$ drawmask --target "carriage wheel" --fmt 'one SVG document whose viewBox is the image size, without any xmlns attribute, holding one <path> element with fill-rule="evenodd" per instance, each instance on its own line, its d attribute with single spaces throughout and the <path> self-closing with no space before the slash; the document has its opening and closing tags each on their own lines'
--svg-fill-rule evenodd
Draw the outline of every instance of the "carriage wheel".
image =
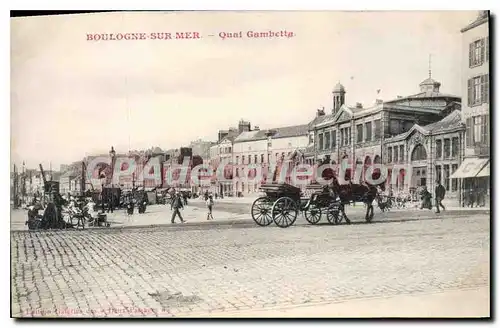
<svg viewBox="0 0 500 328">
<path fill-rule="evenodd" d="M 322 213 L 321 208 L 316 205 L 312 204 L 310 204 L 308 208 L 304 209 L 304 215 L 306 219 L 310 224 L 314 225 L 320 222 Z"/>
<path fill-rule="evenodd" d="M 251 214 L 252 218 L 258 225 L 262 226 L 266 226 L 270 225 L 273 221 L 271 213 L 272 205 L 271 201 L 266 197 L 260 197 L 255 200 L 252 205 L 251 210 Z"/>
<path fill-rule="evenodd" d="M 276 225 L 282 228 L 290 227 L 294 223 L 297 218 L 299 212 L 297 203 L 292 199 L 288 197 L 282 197 L 277 200 L 273 205 L 272 210 L 272 217 Z"/>
<path fill-rule="evenodd" d="M 335 203 L 331 204 L 330 204 L 327 210 L 327 219 L 329 223 L 333 225 L 337 225 L 341 223 L 343 212 L 342 206 L 340 204 Z"/>
</svg>

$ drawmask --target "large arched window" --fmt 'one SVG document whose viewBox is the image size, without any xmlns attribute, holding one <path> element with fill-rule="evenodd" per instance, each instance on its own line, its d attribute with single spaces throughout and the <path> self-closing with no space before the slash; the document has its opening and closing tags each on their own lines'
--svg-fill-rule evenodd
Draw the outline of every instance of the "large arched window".
<svg viewBox="0 0 500 328">
<path fill-rule="evenodd" d="M 426 160 L 427 158 L 427 154 L 425 148 L 422 144 L 419 144 L 415 146 L 411 155 L 411 160 L 413 161 Z"/>
<path fill-rule="evenodd" d="M 376 155 L 374 158 L 374 164 L 381 164 L 381 159 L 379 155 Z"/>
</svg>

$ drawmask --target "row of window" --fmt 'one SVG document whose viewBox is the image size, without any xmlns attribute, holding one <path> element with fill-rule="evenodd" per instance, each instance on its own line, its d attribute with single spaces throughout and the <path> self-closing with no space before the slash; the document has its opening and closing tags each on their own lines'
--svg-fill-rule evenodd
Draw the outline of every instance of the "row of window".
<svg viewBox="0 0 500 328">
<path fill-rule="evenodd" d="M 472 117 L 466 119 L 466 146 L 471 147 L 480 146 L 478 145 L 489 147 L 490 143 L 489 130 L 489 114 L 485 115 L 480 115 Z"/>
<path fill-rule="evenodd" d="M 446 190 L 454 192 L 458 190 L 458 179 L 451 179 L 450 176 L 458 169 L 458 165 L 454 164 L 450 165 L 446 164 L 447 165 L 436 165 L 435 168 L 436 172 L 436 176 L 438 180 L 442 182 Z M 245 189 L 245 185 L 248 188 L 248 192 L 257 191 L 258 187 L 256 184 L 250 184 L 246 185 L 242 181 L 241 185 L 241 189 L 244 193 Z M 423 169 L 421 173 L 420 169 L 416 172 L 416 176 L 426 176 L 425 169 Z M 399 183 L 396 184 L 396 188 L 400 187 L 400 189 L 404 186 L 403 183 L 398 180 Z M 239 183 L 237 182 L 236 186 L 236 190 L 239 190 Z M 392 170 L 390 170 L 388 175 L 392 175 Z M 351 172 L 346 172 L 347 177 Z M 404 179 L 404 177 L 401 178 Z"/>
<path fill-rule="evenodd" d="M 249 156 L 242 155 L 241 158 L 241 164 L 260 164 L 268 162 L 268 160 L 265 160 L 265 154 L 260 154 L 260 156 L 256 154 L 254 155 L 247 155 Z M 278 160 L 283 159 L 285 158 L 285 152 L 280 153 L 276 152 L 275 155 L 275 159 Z M 235 164 L 238 165 L 240 164 L 240 156 L 235 156 Z M 286 156 L 290 156 L 292 152 L 287 152 Z"/>
<path fill-rule="evenodd" d="M 372 122 L 368 122 L 364 124 L 359 124 L 356 126 L 357 132 L 357 143 L 367 142 L 376 140 L 380 139 L 381 135 L 381 122 L 380 120 L 376 120 Z"/>
<path fill-rule="evenodd" d="M 259 187 L 257 184 L 250 184 L 244 185 L 246 184 L 242 182 L 241 185 L 241 190 L 239 184 L 237 181 L 235 188 L 237 192 L 242 191 L 240 192 L 245 192 L 249 193 L 253 192 L 257 192 Z M 245 191 L 245 186 L 248 189 L 246 190 Z"/>
<path fill-rule="evenodd" d="M 362 124 L 357 124 L 356 129 L 357 143 L 371 141 L 380 139 L 381 135 L 381 123 L 380 119 Z M 318 134 L 317 150 L 326 150 L 335 149 L 337 146 L 337 129 L 332 131 L 327 131 Z M 351 127 L 346 127 L 338 130 L 340 139 L 338 144 L 341 146 L 347 146 L 351 144 Z"/>
<path fill-rule="evenodd" d="M 398 146 L 388 147 L 387 159 L 387 163 L 403 163 L 405 162 L 404 155 L 405 154 L 404 149 L 404 145 L 402 145 Z"/>
<path fill-rule="evenodd" d="M 219 148 L 219 153 L 222 154 L 230 154 L 232 151 L 232 147 L 225 147 L 220 149 Z"/>
<path fill-rule="evenodd" d="M 469 44 L 469 66 L 470 68 L 482 65 L 485 62 L 489 61 L 489 37 L 485 37 L 475 41 Z"/>
<path fill-rule="evenodd" d="M 436 140 L 436 159 L 440 159 L 442 158 L 446 159 L 451 158 L 455 158 L 458 156 L 459 150 L 459 139 L 458 137 L 454 137 L 450 140 L 449 138 L 444 139 L 444 143 L 441 139 Z"/>
<path fill-rule="evenodd" d="M 476 106 L 480 105 L 484 103 L 489 103 L 489 74 L 483 74 L 485 75 L 480 75 L 472 78 L 468 80 L 468 107 Z"/>
<path fill-rule="evenodd" d="M 450 184 L 451 186 L 451 191 L 456 191 L 458 188 L 458 179 L 454 179 L 450 179 L 451 174 L 452 174 L 458 169 L 458 165 L 453 163 L 450 167 L 450 165 L 446 164 L 447 165 L 436 165 L 435 170 L 436 168 L 436 178 L 440 181 L 441 181 L 443 185 L 446 189 L 448 191 L 450 191 Z M 451 170 L 450 172 L 450 168 L 451 166 Z M 451 180 L 451 184 L 450 181 Z"/>
</svg>

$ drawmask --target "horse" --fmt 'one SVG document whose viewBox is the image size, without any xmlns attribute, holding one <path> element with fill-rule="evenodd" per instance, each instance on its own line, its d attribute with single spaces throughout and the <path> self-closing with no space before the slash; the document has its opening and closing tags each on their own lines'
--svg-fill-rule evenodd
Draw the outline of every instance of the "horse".
<svg viewBox="0 0 500 328">
<path fill-rule="evenodd" d="M 376 198 L 378 194 L 378 190 L 376 185 L 372 185 L 366 182 L 363 184 L 353 184 L 351 180 L 349 183 L 344 185 L 339 184 L 337 177 L 333 176 L 331 180 L 331 187 L 333 191 L 338 197 L 341 203 L 341 211 L 345 219 L 347 224 L 351 223 L 345 212 L 344 205 L 356 202 L 363 202 L 366 206 L 366 211 L 365 218 L 366 222 L 371 222 L 374 216 L 373 202 Z"/>
</svg>

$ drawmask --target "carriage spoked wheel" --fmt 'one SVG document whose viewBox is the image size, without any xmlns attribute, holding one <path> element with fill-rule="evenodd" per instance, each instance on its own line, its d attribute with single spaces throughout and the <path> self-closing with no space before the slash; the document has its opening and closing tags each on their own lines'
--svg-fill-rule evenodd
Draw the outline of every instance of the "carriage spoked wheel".
<svg viewBox="0 0 500 328">
<path fill-rule="evenodd" d="M 281 197 L 273 204 L 272 211 L 272 217 L 275 223 L 278 227 L 285 228 L 290 226 L 294 224 L 294 223 L 297 218 L 299 210 L 298 205 L 294 200 L 288 197 Z"/>
<path fill-rule="evenodd" d="M 337 225 L 341 223 L 342 218 L 343 214 L 343 209 L 341 204 L 333 203 L 331 204 L 330 204 L 327 210 L 327 219 L 329 223 L 333 225 Z"/>
<path fill-rule="evenodd" d="M 305 218 L 310 224 L 314 225 L 320 222 L 322 214 L 321 208 L 314 204 L 310 204 L 305 210 L 304 208 L 304 214 Z"/>
<path fill-rule="evenodd" d="M 260 197 L 255 200 L 252 205 L 251 210 L 251 214 L 252 218 L 258 225 L 262 226 L 266 226 L 270 225 L 273 221 L 272 214 L 271 216 L 272 202 L 266 197 Z"/>
</svg>

